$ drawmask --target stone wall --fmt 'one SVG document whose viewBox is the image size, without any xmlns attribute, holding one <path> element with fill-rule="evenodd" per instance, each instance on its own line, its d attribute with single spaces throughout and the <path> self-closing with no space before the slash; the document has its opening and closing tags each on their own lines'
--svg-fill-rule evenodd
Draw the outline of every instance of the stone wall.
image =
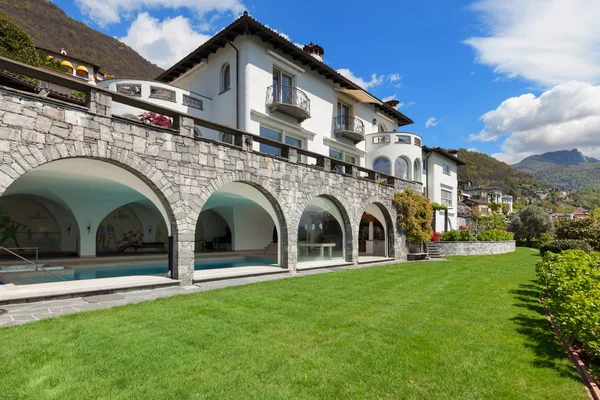
<svg viewBox="0 0 600 400">
<path fill-rule="evenodd" d="M 238 181 L 247 183 L 259 189 L 275 207 L 282 228 L 281 237 L 282 268 L 296 269 L 298 223 L 306 205 L 316 196 L 327 196 L 337 203 L 346 221 L 347 261 L 356 263 L 358 258 L 358 234 L 360 219 L 368 204 L 376 203 L 390 219 L 387 223 L 393 229 L 396 216 L 392 203 L 393 194 L 409 188 L 421 192 L 421 186 L 417 183 L 399 180 L 392 184 L 382 184 L 355 176 L 329 172 L 329 159 L 325 159 L 322 168 L 295 163 L 296 155 L 291 153 L 288 159 L 267 156 L 252 151 L 251 135 L 242 139 L 243 147 L 239 147 L 195 139 L 192 119 L 180 118 L 178 131 L 161 129 L 111 116 L 112 99 L 105 93 L 93 90 L 88 98 L 89 107 L 78 107 L 43 98 L 0 90 L 0 195 L 19 177 L 43 164 L 66 158 L 90 158 L 111 163 L 127 170 L 143 180 L 160 199 L 169 216 L 174 238 L 175 276 L 185 284 L 191 284 L 194 268 L 194 244 L 196 223 L 203 206 L 211 194 L 227 183 Z M 398 259 L 406 259 L 404 235 L 393 232 L 393 256 Z"/>
<path fill-rule="evenodd" d="M 516 251 L 516 241 L 499 241 L 495 242 L 481 241 L 477 241 L 465 242 L 457 241 L 455 242 L 438 242 L 437 244 L 442 256 L 467 255 L 482 255 L 503 254 Z"/>
</svg>

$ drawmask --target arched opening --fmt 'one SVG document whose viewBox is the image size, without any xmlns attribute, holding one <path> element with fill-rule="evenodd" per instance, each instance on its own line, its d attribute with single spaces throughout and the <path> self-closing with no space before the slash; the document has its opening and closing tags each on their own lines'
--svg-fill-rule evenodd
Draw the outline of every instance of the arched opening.
<svg viewBox="0 0 600 400">
<path fill-rule="evenodd" d="M 391 165 L 389 160 L 385 157 L 379 157 L 374 160 L 373 165 L 373 170 L 386 174 L 391 174 Z"/>
<path fill-rule="evenodd" d="M 394 251 L 393 245 L 394 243 L 392 219 L 385 207 L 375 203 L 368 205 L 363 213 L 359 226 L 358 238 L 359 248 L 359 261 L 368 261 L 377 258 L 389 258 L 393 257 Z"/>
<path fill-rule="evenodd" d="M 169 237 L 171 233 L 170 213 L 157 193 L 143 180 L 128 170 L 112 163 L 86 158 L 69 158 L 46 163 L 22 175 L 11 184 L 0 197 L 0 209 L 3 215 L 0 219 L 0 245 L 26 258 L 27 262 L 5 251 L 0 251 L 0 256 L 7 265 L 19 265 L 17 274 L 0 274 L 0 281 L 7 283 L 27 284 L 136 275 L 169 275 L 167 256 Z M 52 274 L 38 267 L 45 264 L 53 266 Z M 152 257 L 141 264 L 141 258 L 134 262 L 136 256 Z M 110 260 L 104 257 L 96 257 L 110 255 Z M 160 254 L 149 255 L 149 251 Z"/>
<path fill-rule="evenodd" d="M 221 77 L 220 81 L 221 83 L 220 87 L 220 91 L 223 92 L 230 89 L 231 85 L 230 68 L 230 63 L 226 63 L 222 66 L 221 71 Z"/>
<path fill-rule="evenodd" d="M 378 131 L 381 133 L 389 132 L 387 126 L 383 123 L 381 122 L 379 125 Z"/>
<path fill-rule="evenodd" d="M 413 175 L 413 180 L 419 182 L 420 182 L 422 178 L 421 175 L 422 174 L 421 169 L 421 163 L 420 159 L 416 158 L 414 162 Z"/>
<path fill-rule="evenodd" d="M 233 182 L 223 186 L 213 193 L 204 204 L 196 225 L 195 238 L 195 270 L 212 270 L 226 268 L 249 267 L 273 267 L 279 265 L 281 261 L 279 238 L 283 223 L 278 205 L 261 189 L 248 183 L 238 182 Z"/>
<path fill-rule="evenodd" d="M 332 199 L 324 196 L 319 196 L 311 200 L 304 210 L 299 221 L 297 240 L 298 264 L 310 262 L 321 261 L 339 260 L 342 261 L 346 259 L 347 255 L 346 242 L 347 244 L 346 233 L 348 224 L 341 210 Z"/>
<path fill-rule="evenodd" d="M 395 177 L 402 179 L 410 179 L 409 170 L 409 164 L 407 160 L 403 157 L 398 157 L 395 162 L 394 169 L 394 173 Z"/>
</svg>

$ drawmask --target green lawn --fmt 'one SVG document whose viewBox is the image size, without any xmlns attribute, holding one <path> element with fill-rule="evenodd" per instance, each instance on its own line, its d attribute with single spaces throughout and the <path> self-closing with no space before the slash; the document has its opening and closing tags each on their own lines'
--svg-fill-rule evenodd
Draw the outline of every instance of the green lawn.
<svg viewBox="0 0 600 400">
<path fill-rule="evenodd" d="M 270 399 L 351 398 L 442 399 L 588 399 L 583 386 L 555 340 L 537 302 L 538 287 L 533 280 L 537 254 L 528 249 L 519 249 L 516 254 L 478 257 L 454 257 L 449 262 L 408 263 L 260 283 L 48 319 L 18 327 L 0 329 L 0 399 Z"/>
</svg>

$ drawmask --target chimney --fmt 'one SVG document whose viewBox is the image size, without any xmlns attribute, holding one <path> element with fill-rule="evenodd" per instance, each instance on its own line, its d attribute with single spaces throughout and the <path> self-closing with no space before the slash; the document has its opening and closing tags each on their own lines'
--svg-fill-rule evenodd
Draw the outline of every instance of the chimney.
<svg viewBox="0 0 600 400">
<path fill-rule="evenodd" d="M 324 49 L 320 46 L 311 42 L 310 44 L 303 46 L 303 50 L 311 55 L 318 60 L 322 62 L 323 61 Z"/>
<path fill-rule="evenodd" d="M 383 103 L 393 108 L 396 108 L 398 106 L 399 102 L 399 100 L 394 99 L 392 100 L 386 101 Z"/>
<path fill-rule="evenodd" d="M 457 159 L 458 157 L 458 153 L 459 151 L 454 149 L 450 149 L 446 151 L 448 152 L 448 153 L 456 157 Z"/>
</svg>

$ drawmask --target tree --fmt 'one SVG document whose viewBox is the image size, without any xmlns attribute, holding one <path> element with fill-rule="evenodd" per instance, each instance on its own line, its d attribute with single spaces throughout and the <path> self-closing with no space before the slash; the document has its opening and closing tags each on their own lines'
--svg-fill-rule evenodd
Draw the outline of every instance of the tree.
<svg viewBox="0 0 600 400">
<path fill-rule="evenodd" d="M 491 211 L 496 213 L 496 212 L 500 211 L 502 207 L 501 203 L 492 202 L 491 201 L 490 206 Z"/>
<path fill-rule="evenodd" d="M 556 222 L 556 238 L 562 240 L 583 240 L 590 244 L 595 250 L 600 250 L 600 225 L 596 219 L 593 217 L 582 218 L 584 219 L 560 220 Z"/>
<path fill-rule="evenodd" d="M 512 217 L 510 222 L 510 226 L 515 235 L 515 239 L 521 239 L 530 240 L 534 238 L 539 239 L 542 234 L 553 232 L 554 228 L 551 217 L 543 208 L 536 206 L 529 206 L 524 208 Z"/>
<path fill-rule="evenodd" d="M 493 213 L 486 215 L 481 215 L 481 213 L 477 213 L 473 218 L 470 226 L 470 230 L 472 234 L 476 236 L 480 234 L 481 232 L 489 230 L 505 229 L 504 217 L 501 214 Z"/>
<path fill-rule="evenodd" d="M 432 231 L 431 222 L 433 218 L 433 210 L 428 198 L 411 190 L 407 190 L 404 192 L 399 192 L 394 196 L 393 203 L 397 211 L 397 222 L 399 227 L 406 230 L 408 239 L 417 242 L 425 242 L 431 240 L 433 229 Z"/>
<path fill-rule="evenodd" d="M 27 64 L 35 66 L 39 66 L 40 62 L 40 58 L 31 38 L 24 30 L 10 20 L 6 14 L 0 12 L 0 56 L 4 57 Z"/>
<path fill-rule="evenodd" d="M 507 205 L 509 204 L 503 203 L 501 204 L 502 212 L 504 215 L 508 215 L 510 210 L 509 206 Z"/>
</svg>

